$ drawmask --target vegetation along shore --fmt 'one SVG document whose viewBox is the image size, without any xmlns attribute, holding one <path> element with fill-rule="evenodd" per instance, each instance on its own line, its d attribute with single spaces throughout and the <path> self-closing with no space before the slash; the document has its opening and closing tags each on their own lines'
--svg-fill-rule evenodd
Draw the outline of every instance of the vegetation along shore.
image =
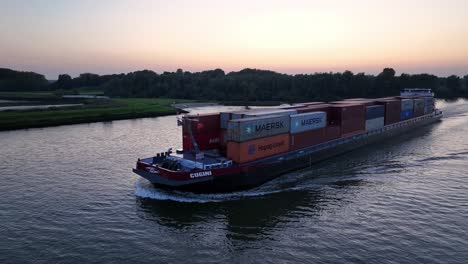
<svg viewBox="0 0 468 264">
<path fill-rule="evenodd" d="M 321 73 L 288 75 L 265 70 L 249 69 L 227 73 L 219 69 L 192 73 L 187 71 L 165 72 L 160 74 L 147 70 L 123 74 L 101 75 L 85 73 L 73 78 L 66 74 L 59 75 L 57 81 L 48 81 L 43 75 L 32 72 L 24 72 L 7 69 L 0 69 L 0 101 L 0 106 L 33 105 L 41 104 L 48 105 L 79 104 L 71 107 L 13 111 L 0 111 L 0 130 L 5 130 L 114 120 L 175 114 L 177 110 L 169 105 L 173 103 L 200 101 L 217 102 L 227 105 L 276 105 L 282 103 L 297 103 L 305 101 L 328 101 L 354 97 L 379 97 L 395 95 L 403 88 L 431 88 L 440 99 L 468 98 L 468 75 L 462 77 L 456 76 L 440 77 L 429 74 L 402 74 L 397 76 L 394 69 L 386 68 L 376 76 L 363 73 L 354 73 L 347 71 L 340 73 Z M 78 95 L 105 96 L 110 98 L 70 98 L 64 99 L 63 95 Z"/>
</svg>

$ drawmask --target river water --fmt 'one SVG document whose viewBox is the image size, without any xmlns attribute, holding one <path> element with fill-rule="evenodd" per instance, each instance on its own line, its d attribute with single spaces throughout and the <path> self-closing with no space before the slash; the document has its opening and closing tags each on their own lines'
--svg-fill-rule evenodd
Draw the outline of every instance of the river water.
<svg viewBox="0 0 468 264">
<path fill-rule="evenodd" d="M 446 114 L 443 121 L 415 132 L 326 161 L 306 170 L 286 175 L 255 189 L 231 194 L 198 195 L 158 190 L 131 172 L 137 157 L 149 156 L 170 146 L 180 146 L 180 131 L 174 116 L 12 131 L 0 133 L 0 263 L 273 263 L 468 263 L 468 101 L 438 104 Z"/>
</svg>

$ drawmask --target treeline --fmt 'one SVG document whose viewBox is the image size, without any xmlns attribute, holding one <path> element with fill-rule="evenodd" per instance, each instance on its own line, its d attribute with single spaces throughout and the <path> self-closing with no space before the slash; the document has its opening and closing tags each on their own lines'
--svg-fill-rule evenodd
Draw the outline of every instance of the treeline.
<svg viewBox="0 0 468 264">
<path fill-rule="evenodd" d="M 49 89 L 49 83 L 44 76 L 33 72 L 23 72 L 0 68 L 0 91 L 40 91 Z"/>
<path fill-rule="evenodd" d="M 71 90 L 82 87 L 94 87 L 103 91 L 107 95 L 115 97 L 165 97 L 187 99 L 227 101 L 272 101 L 295 102 L 310 100 L 332 100 L 353 97 L 376 97 L 396 95 L 404 88 L 431 88 L 439 98 L 451 99 L 460 97 L 468 98 L 468 74 L 462 78 L 454 75 L 444 78 L 429 74 L 402 74 L 396 77 L 394 69 L 386 68 L 377 76 L 361 73 L 355 74 L 349 71 L 341 73 L 323 73 L 288 75 L 265 70 L 245 69 L 238 72 L 231 72 L 227 74 L 219 69 L 193 73 L 179 69 L 175 72 L 166 72 L 159 74 L 148 70 L 138 71 L 126 74 L 106 75 L 99 75 L 87 73 L 73 79 L 67 74 L 60 75 L 57 81 L 46 86 L 48 90 L 60 89 L 65 90 Z"/>
</svg>

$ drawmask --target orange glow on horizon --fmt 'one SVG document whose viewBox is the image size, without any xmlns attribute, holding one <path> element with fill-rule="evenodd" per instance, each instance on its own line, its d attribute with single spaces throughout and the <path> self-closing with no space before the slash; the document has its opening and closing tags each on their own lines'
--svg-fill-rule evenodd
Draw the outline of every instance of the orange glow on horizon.
<svg viewBox="0 0 468 264">
<path fill-rule="evenodd" d="M 125 0 L 106 2 L 94 3 L 58 3 L 54 1 L 46 7 L 41 1 L 33 2 L 25 7 L 13 1 L 0 11 L 0 29 L 4 36 L 0 45 L 1 67 L 17 67 L 27 70 L 37 70 L 51 76 L 66 72 L 74 74 L 85 72 L 109 73 L 123 71 L 132 71 L 146 68 L 158 71 L 172 71 L 178 68 L 194 71 L 221 68 L 228 71 L 246 68 L 259 68 L 291 73 L 339 71 L 343 70 L 379 72 L 381 68 L 389 66 L 399 70 L 423 71 L 430 68 L 436 74 L 444 74 L 449 69 L 456 69 L 455 74 L 468 74 L 468 22 L 464 11 L 468 9 L 468 2 L 459 0 L 438 1 L 434 0 L 393 1 L 391 5 L 384 1 L 359 0 L 351 2 L 335 0 L 327 2 L 317 1 L 293 0 L 289 2 L 260 0 L 252 1 L 241 0 L 234 2 L 207 0 L 192 2 L 177 0 L 171 2 L 143 0 L 137 2 Z"/>
</svg>

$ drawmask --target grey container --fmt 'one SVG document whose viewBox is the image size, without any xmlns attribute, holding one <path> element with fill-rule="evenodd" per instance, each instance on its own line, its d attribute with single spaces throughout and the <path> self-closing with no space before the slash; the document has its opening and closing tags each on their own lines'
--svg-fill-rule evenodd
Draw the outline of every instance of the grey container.
<svg viewBox="0 0 468 264">
<path fill-rule="evenodd" d="M 290 133 L 292 134 L 312 130 L 323 128 L 327 125 L 327 116 L 325 112 L 311 112 L 309 113 L 305 113 L 301 114 L 291 115 L 290 120 Z"/>
<path fill-rule="evenodd" d="M 413 110 L 413 99 L 402 99 L 401 102 L 401 109 L 402 111 L 407 110 Z"/>
<path fill-rule="evenodd" d="M 289 132 L 290 128 L 290 119 L 289 115 L 277 115 L 275 116 L 259 117 L 231 120 L 228 123 L 227 136 L 229 141 L 242 142 L 252 140 L 254 139 L 267 137 Z"/>
<path fill-rule="evenodd" d="M 262 109 L 261 111 L 257 111 L 249 112 L 244 113 L 243 118 L 260 117 L 264 116 L 279 115 L 292 115 L 297 114 L 297 111 L 295 110 L 291 110 L 273 109 Z"/>
<path fill-rule="evenodd" d="M 368 131 L 378 129 L 384 127 L 384 117 L 379 117 L 381 118 L 378 118 L 366 120 L 366 124 L 365 124 L 367 132 Z"/>
<path fill-rule="evenodd" d="M 229 119 L 230 121 L 231 119 L 231 117 L 232 113 L 230 112 L 221 112 L 220 115 L 220 127 L 223 129 L 227 129 Z"/>
<path fill-rule="evenodd" d="M 258 117 L 262 116 L 283 115 L 288 115 L 297 114 L 297 111 L 293 110 L 289 110 L 277 109 L 274 108 L 270 109 L 260 108 L 258 109 L 242 110 L 238 111 L 228 112 L 221 112 L 220 115 L 220 123 L 221 121 L 220 127 L 223 129 L 227 129 L 229 120 L 233 120 L 245 118 Z"/>
</svg>

